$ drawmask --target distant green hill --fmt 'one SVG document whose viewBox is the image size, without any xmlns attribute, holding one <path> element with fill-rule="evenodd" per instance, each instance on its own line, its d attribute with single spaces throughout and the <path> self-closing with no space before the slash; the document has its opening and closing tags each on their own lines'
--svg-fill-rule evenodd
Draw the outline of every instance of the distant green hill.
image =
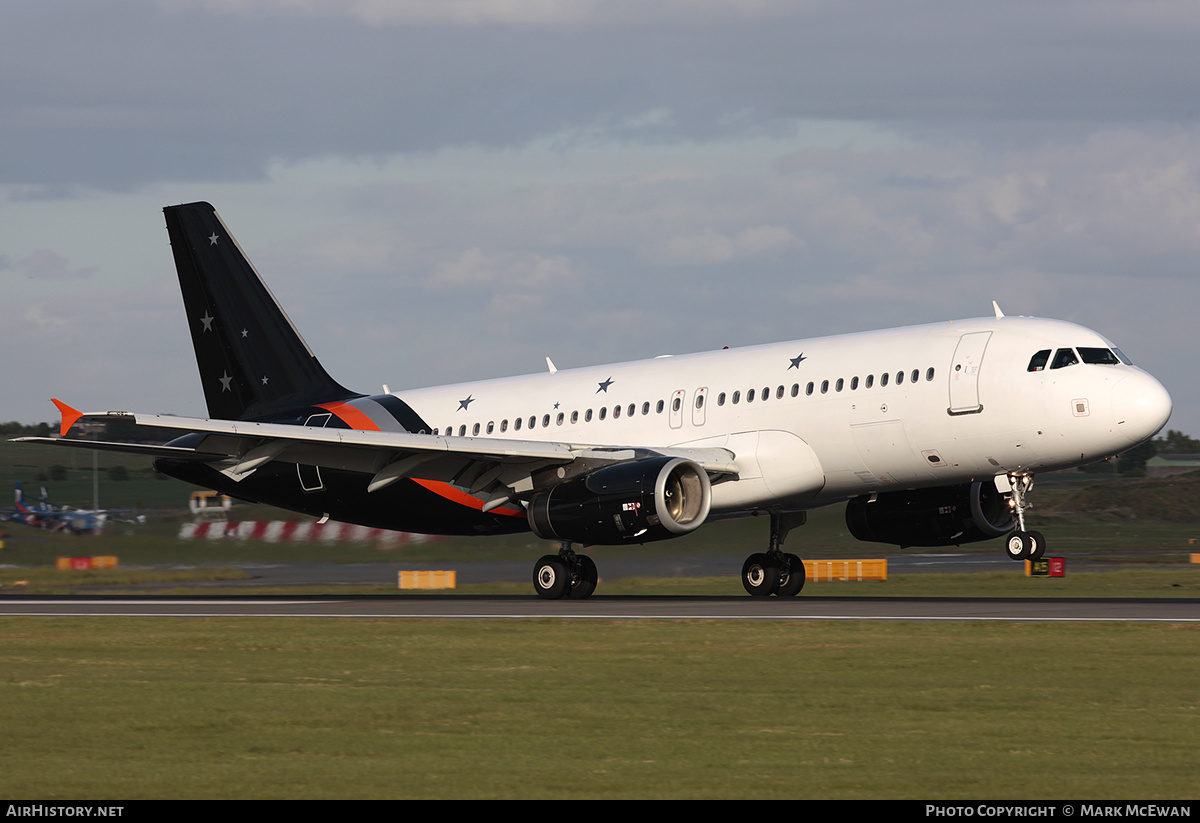
<svg viewBox="0 0 1200 823">
<path fill-rule="evenodd" d="M 1116 521 L 1145 520 L 1174 523 L 1200 523 L 1200 470 L 1166 477 L 1141 479 L 1119 478 L 1108 479 L 1068 490 L 1054 490 L 1037 487 L 1030 495 L 1038 515 L 1056 517 L 1073 520 L 1084 519 L 1099 519 Z M 1039 493 L 1047 491 L 1043 498 Z"/>
</svg>

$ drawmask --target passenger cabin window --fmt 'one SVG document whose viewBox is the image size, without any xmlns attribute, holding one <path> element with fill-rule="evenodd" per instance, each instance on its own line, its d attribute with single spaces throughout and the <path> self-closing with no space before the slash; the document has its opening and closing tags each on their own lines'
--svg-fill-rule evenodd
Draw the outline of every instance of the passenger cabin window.
<svg viewBox="0 0 1200 823">
<path fill-rule="evenodd" d="M 1062 368 L 1077 364 L 1079 361 L 1072 349 L 1066 348 L 1057 350 L 1050 368 L 1053 370 Z"/>
<path fill-rule="evenodd" d="M 1080 347 L 1078 350 L 1079 356 L 1084 364 L 1096 364 L 1117 365 L 1119 361 L 1112 351 L 1106 348 L 1094 348 Z"/>
<path fill-rule="evenodd" d="M 1027 368 L 1027 371 L 1034 372 L 1044 370 L 1049 359 L 1051 351 L 1049 349 L 1039 351 L 1034 354 Z"/>
</svg>

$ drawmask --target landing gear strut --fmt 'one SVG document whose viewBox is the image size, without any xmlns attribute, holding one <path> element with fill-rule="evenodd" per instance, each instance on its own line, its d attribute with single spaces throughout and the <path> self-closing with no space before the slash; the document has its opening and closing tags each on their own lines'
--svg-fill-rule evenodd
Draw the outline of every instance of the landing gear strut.
<svg viewBox="0 0 1200 823">
<path fill-rule="evenodd" d="M 595 590 L 598 580 L 597 566 L 589 556 L 576 554 L 571 547 L 571 543 L 563 542 L 557 555 L 545 555 L 536 562 L 533 572 L 533 582 L 536 593 L 543 599 L 559 599 L 565 596 L 571 599 L 583 599 L 589 597 Z"/>
<path fill-rule="evenodd" d="M 1044 536 L 1038 531 L 1027 531 L 1025 527 L 1024 510 L 1027 504 L 1026 499 L 1028 491 L 1032 488 L 1034 479 L 1031 474 L 1010 474 L 1008 478 L 1011 485 L 1011 504 L 1014 508 L 1017 521 L 1017 530 L 1009 534 L 1005 540 L 1005 552 L 1010 559 L 1019 561 L 1040 559 L 1045 554 L 1046 544 Z"/>
<path fill-rule="evenodd" d="M 770 540 L 768 552 L 751 554 L 744 563 L 741 577 L 744 588 L 752 596 L 766 597 L 773 594 L 783 597 L 795 596 L 803 587 L 806 579 L 803 561 L 796 555 L 782 552 L 781 547 L 789 530 L 806 522 L 806 512 L 788 512 L 770 511 Z"/>
</svg>

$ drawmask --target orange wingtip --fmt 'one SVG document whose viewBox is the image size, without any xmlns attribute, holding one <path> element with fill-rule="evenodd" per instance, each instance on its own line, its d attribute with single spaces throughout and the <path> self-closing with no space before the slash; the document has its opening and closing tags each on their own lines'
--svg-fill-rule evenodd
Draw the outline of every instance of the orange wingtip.
<svg viewBox="0 0 1200 823">
<path fill-rule="evenodd" d="M 60 436 L 65 437 L 74 423 L 84 416 L 84 414 L 57 399 L 52 399 L 52 401 L 60 411 L 61 415 L 61 421 Z"/>
</svg>

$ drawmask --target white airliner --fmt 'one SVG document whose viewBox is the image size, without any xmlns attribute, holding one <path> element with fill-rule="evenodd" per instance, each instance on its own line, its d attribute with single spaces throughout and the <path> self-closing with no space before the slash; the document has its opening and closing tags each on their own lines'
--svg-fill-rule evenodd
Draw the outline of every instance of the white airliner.
<svg viewBox="0 0 1200 823">
<path fill-rule="evenodd" d="M 1041 557 L 1046 541 L 1024 525 L 1025 497 L 1036 473 L 1070 468 L 1127 450 L 1158 433 L 1171 413 L 1171 399 L 1162 386 L 1098 333 L 1068 322 L 1024 317 L 990 317 L 567 370 L 499 379 L 367 396 L 343 388 L 321 368 L 210 204 L 198 203 L 164 208 L 208 410 L 208 419 L 110 412 L 83 414 L 56 400 L 63 413 L 62 445 L 151 454 L 160 472 L 234 496 L 350 523 L 425 533 L 485 535 L 530 530 L 562 547 L 534 564 L 533 583 L 542 598 L 588 597 L 597 585 L 596 565 L 571 547 L 652 542 L 686 534 L 712 519 L 767 513 L 771 523 L 768 548 L 747 558 L 741 579 L 749 594 L 793 596 L 804 586 L 804 564 L 780 545 L 809 509 L 841 502 L 854 537 L 904 546 L 947 546 L 999 537 L 1014 560 Z M 64 436 L 80 416 L 186 431 L 166 446 L 78 441 Z"/>
</svg>

